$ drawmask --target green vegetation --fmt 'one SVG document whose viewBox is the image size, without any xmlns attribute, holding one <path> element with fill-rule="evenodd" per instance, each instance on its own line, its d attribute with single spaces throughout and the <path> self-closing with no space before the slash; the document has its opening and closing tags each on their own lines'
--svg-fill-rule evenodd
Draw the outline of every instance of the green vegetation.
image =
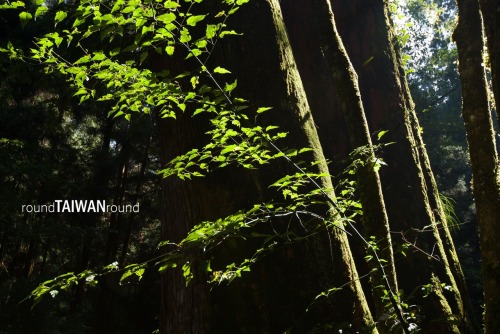
<svg viewBox="0 0 500 334">
<path fill-rule="evenodd" d="M 457 52 L 448 41 L 456 12 L 451 1 L 408 1 L 400 9 L 390 0 L 360 8 L 361 0 L 280 3 L 276 0 L 121 0 L 45 1 L 1 1 L 0 20 L 6 28 L 0 34 L 0 286 L 2 310 L 0 333 L 391 333 L 480 333 L 481 276 L 474 262 L 479 256 L 472 199 L 467 185 L 471 177 L 460 113 L 459 78 L 455 63 Z M 106 203 L 106 210 L 61 210 L 55 203 L 68 200 Z M 412 22 L 394 33 L 391 20 Z M 495 333 L 495 324 L 486 320 L 487 333 Z M 452 233 L 464 268 L 465 276 L 456 255 Z"/>
</svg>

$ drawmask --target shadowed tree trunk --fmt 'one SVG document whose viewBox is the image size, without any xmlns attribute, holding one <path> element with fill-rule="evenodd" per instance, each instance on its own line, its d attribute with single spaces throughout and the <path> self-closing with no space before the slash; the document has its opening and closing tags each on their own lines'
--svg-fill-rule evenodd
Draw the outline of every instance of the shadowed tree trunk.
<svg viewBox="0 0 500 334">
<path fill-rule="evenodd" d="M 489 103 L 486 77 L 483 65 L 483 29 L 478 0 L 458 0 L 459 16 L 459 22 L 454 34 L 454 38 L 457 44 L 459 57 L 459 70 L 462 87 L 462 114 L 466 129 L 470 160 L 472 169 L 473 189 L 479 227 L 481 256 L 481 267 L 483 282 L 485 305 L 484 321 L 486 332 L 491 334 L 500 332 L 500 319 L 498 315 L 500 311 L 500 216 L 500 185 L 499 164 Z"/>
<path fill-rule="evenodd" d="M 109 158 L 110 160 L 110 146 L 115 119 L 111 117 L 104 116 L 101 127 L 102 139 L 99 152 L 96 153 L 94 164 L 94 171 L 92 183 L 89 187 L 87 196 L 92 200 L 99 199 L 105 199 L 108 192 L 108 185 L 113 173 L 110 167 Z M 94 256 L 94 245 L 96 238 L 96 228 L 101 217 L 99 213 L 93 213 L 86 217 L 82 216 L 81 221 L 84 230 L 81 243 L 81 251 L 78 252 L 77 259 L 76 271 L 81 272 L 89 268 L 89 266 Z M 80 304 L 85 294 L 86 284 L 80 284 L 76 286 L 74 295 L 71 306 L 72 311 L 75 311 Z"/>
<path fill-rule="evenodd" d="M 233 25 L 236 31 L 242 32 L 244 37 L 225 43 L 224 53 L 228 67 L 237 76 L 241 94 L 254 104 L 274 107 L 265 116 L 270 124 L 281 126 L 279 131 L 286 131 L 290 134 L 280 145 L 297 148 L 306 147 L 313 148 L 312 159 L 319 162 L 315 167 L 317 172 L 328 173 L 327 167 L 313 118 L 293 55 L 278 1 L 272 0 L 252 1 L 235 16 Z M 332 304 L 330 314 L 324 315 L 326 321 L 336 324 L 350 323 L 360 330 L 370 330 L 377 332 L 359 281 L 359 277 L 350 251 L 346 234 L 338 229 L 332 229 L 332 251 L 334 263 L 328 264 L 327 255 L 321 252 L 329 251 L 323 240 L 317 238 L 309 241 L 303 254 L 295 253 L 296 265 L 301 265 L 304 260 L 318 264 L 316 271 L 321 272 L 315 274 L 324 278 L 309 277 L 315 281 L 305 283 L 308 287 L 298 288 L 315 298 L 311 292 L 316 288 L 316 295 L 326 288 L 345 286 L 342 291 L 335 293 L 331 299 Z M 333 189 L 330 177 L 322 177 L 319 184 L 326 189 Z M 288 172 L 296 173 L 292 166 L 287 166 Z M 334 200 L 335 196 L 332 190 L 328 195 Z M 271 317 L 279 315 L 276 311 Z M 293 280 L 293 276 L 286 279 Z"/>
<path fill-rule="evenodd" d="M 363 207 L 363 223 L 364 231 L 367 241 L 373 236 L 379 248 L 378 255 L 385 262 L 384 274 L 375 258 L 370 261 L 372 272 L 372 292 L 379 323 L 379 330 L 383 328 L 388 333 L 393 323 L 384 328 L 385 320 L 391 312 L 389 304 L 384 299 L 384 290 L 390 288 L 393 292 L 397 292 L 396 274 L 389 225 L 379 177 L 374 165 L 376 161 L 359 91 L 356 74 L 351 64 L 337 30 L 330 4 L 327 0 L 315 0 L 304 3 L 297 1 L 288 1 L 281 4 L 300 73 L 303 80 L 314 117 L 318 125 L 318 131 L 327 157 L 333 160 L 336 156 L 346 160 L 345 152 L 350 146 L 344 144 L 342 148 L 335 147 L 333 143 L 343 143 L 347 134 L 352 148 L 364 147 L 363 152 L 359 157 L 364 162 L 357 171 L 360 200 Z M 347 131 L 341 131 L 344 117 Z M 368 249 L 368 255 L 373 256 L 372 250 Z"/>
<path fill-rule="evenodd" d="M 161 333 L 202 333 L 206 332 L 231 333 L 235 331 L 268 333 L 283 332 L 288 328 L 306 332 L 319 325 L 335 326 L 373 333 L 377 331 L 360 284 L 360 280 L 350 251 L 346 233 L 341 229 L 333 228 L 328 239 L 326 234 L 311 238 L 299 245 L 289 246 L 252 267 L 251 273 L 235 281 L 220 294 L 216 294 L 209 304 L 204 275 L 200 272 L 195 273 L 194 279 L 187 288 L 180 270 L 168 270 L 162 276 Z M 275 110 L 268 112 L 268 122 L 290 133 L 285 143 L 287 147 L 310 147 L 314 149 L 308 158 L 319 163 L 308 171 L 329 174 L 313 120 L 289 44 L 278 2 L 274 0 L 259 0 L 251 3 L 236 14 L 234 28 L 245 36 L 224 44 L 224 51 L 218 56 L 229 55 L 226 67 L 235 73 L 243 93 L 248 93 L 251 102 L 263 106 L 273 106 Z M 188 183 L 171 176 L 162 182 L 162 239 L 177 243 L 184 238 L 193 226 L 205 220 L 213 220 L 260 201 L 259 193 L 268 189 L 259 189 L 259 185 L 282 178 L 284 172 L 297 173 L 294 167 L 277 162 L 278 170 L 270 167 L 256 173 L 245 171 L 236 175 L 234 167 Z M 202 119 L 193 118 L 186 114 L 179 114 L 176 120 L 162 120 L 158 121 L 162 164 L 176 156 L 203 143 L 205 127 Z M 324 301 L 317 302 L 314 311 L 316 321 L 305 324 L 299 319 L 307 315 L 306 308 L 312 304 L 316 296 L 333 288 L 342 288 Z M 330 200 L 335 201 L 331 179 L 325 174 L 318 183 L 327 190 Z M 324 215 L 330 212 L 330 220 L 341 220 L 332 204 L 319 210 Z M 243 244 L 235 249 L 221 249 L 233 253 L 248 247 Z M 202 254 L 188 254 L 193 260 Z M 193 262 L 191 268 L 198 268 Z"/>
<path fill-rule="evenodd" d="M 198 334 L 208 333 L 210 325 L 210 312 L 207 279 L 203 273 L 197 269 L 200 254 L 189 253 L 183 255 L 192 258 L 191 264 L 194 277 L 188 286 L 180 268 L 175 268 L 161 273 L 160 334 L 175 333 Z M 198 179 L 191 181 L 185 181 L 173 176 L 161 180 L 161 240 L 167 240 L 172 243 L 178 243 L 184 239 L 192 228 L 203 221 L 212 219 L 226 215 L 225 211 L 220 209 L 220 202 L 216 202 L 225 198 L 214 190 L 210 191 L 207 178 Z M 192 118 L 186 113 L 177 112 L 176 119 L 168 118 L 161 118 L 160 114 L 155 114 L 159 148 L 160 162 L 163 167 L 172 159 L 195 147 L 201 146 L 204 142 L 204 134 L 208 128 L 197 118 Z M 154 71 L 168 70 L 177 73 L 182 73 L 185 69 L 181 54 L 170 58 L 154 55 L 151 66 Z M 164 251 L 171 251 L 170 246 L 165 246 Z"/>
<path fill-rule="evenodd" d="M 200 334 L 208 332 L 209 321 L 208 288 L 205 283 L 206 279 L 201 273 L 195 272 L 193 280 L 188 287 L 181 271 L 177 269 L 162 272 L 161 285 L 160 334 L 173 333 Z M 211 200 L 205 197 L 208 192 L 203 183 L 207 180 L 202 180 L 198 182 L 185 182 L 175 177 L 170 177 L 162 181 L 162 206 L 161 210 L 162 228 L 162 240 L 168 240 L 174 243 L 179 243 L 195 225 L 210 217 L 206 215 L 212 210 L 205 211 L 204 203 L 210 204 Z M 178 155 L 195 146 L 188 145 L 194 141 L 186 138 L 186 134 L 191 138 L 196 138 L 199 131 L 190 119 L 183 114 L 175 121 L 160 119 L 158 124 L 160 143 L 160 158 L 163 165 Z M 197 268 L 195 263 L 192 268 Z"/>
</svg>

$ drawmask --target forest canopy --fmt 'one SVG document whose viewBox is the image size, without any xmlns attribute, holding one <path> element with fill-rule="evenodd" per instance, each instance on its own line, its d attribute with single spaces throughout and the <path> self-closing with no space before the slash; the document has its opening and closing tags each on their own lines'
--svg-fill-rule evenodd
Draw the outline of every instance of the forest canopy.
<svg viewBox="0 0 500 334">
<path fill-rule="evenodd" d="M 499 9 L 493 0 L 374 0 L 300 0 L 150 0 L 0 1 L 0 146 L 0 249 L 1 333 L 500 333 L 500 243 L 500 177 L 497 147 L 498 114 L 497 13 Z"/>
</svg>

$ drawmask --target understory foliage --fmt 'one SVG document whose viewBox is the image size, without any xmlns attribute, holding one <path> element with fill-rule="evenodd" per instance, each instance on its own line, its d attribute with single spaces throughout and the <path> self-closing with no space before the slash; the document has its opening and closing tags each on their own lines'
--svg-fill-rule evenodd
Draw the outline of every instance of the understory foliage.
<svg viewBox="0 0 500 334">
<path fill-rule="evenodd" d="M 274 125 L 259 125 L 259 116 L 272 108 L 251 106 L 250 102 L 233 95 L 238 81 L 231 77 L 231 71 L 221 67 L 207 68 L 206 63 L 220 39 L 239 34 L 227 26 L 227 19 L 249 0 L 220 0 L 218 12 L 207 13 L 200 0 L 172 1 L 114 1 L 87 0 L 78 2 L 4 2 L 0 8 L 18 16 L 21 25 L 26 29 L 40 21 L 52 27 L 48 33 L 35 37 L 32 45 L 23 49 L 10 42 L 0 48 L 12 60 L 41 66 L 46 74 L 64 78 L 70 86 L 73 95 L 81 105 L 95 100 L 109 107 L 108 118 L 122 117 L 130 121 L 142 114 L 151 114 L 153 118 L 175 118 L 182 112 L 194 117 L 207 117 L 211 129 L 206 132 L 207 144 L 194 148 L 175 158 L 157 172 L 164 177 L 177 177 L 186 181 L 232 165 L 247 169 L 257 169 L 279 158 L 292 166 L 295 172 L 284 176 L 268 186 L 278 191 L 281 198 L 272 202 L 255 204 L 250 210 L 243 210 L 217 220 L 199 222 L 180 243 L 160 242 L 158 248 L 169 246 L 171 251 L 143 262 L 122 266 L 117 262 L 79 272 L 68 272 L 40 284 L 30 295 L 36 305 L 46 296 L 56 297 L 59 292 L 70 290 L 78 285 L 95 286 L 101 278 L 112 273 L 119 274 L 121 284 L 142 279 L 148 269 L 162 271 L 177 267 L 182 268 L 187 285 L 193 277 L 189 249 L 207 253 L 228 239 L 251 238 L 263 241 L 250 258 L 218 268 L 211 268 L 210 262 L 206 262 L 206 271 L 210 273 L 210 284 L 229 282 L 250 270 L 251 265 L 279 245 L 301 241 L 324 230 L 343 229 L 353 218 L 361 213 L 361 206 L 353 197 L 354 181 L 345 182 L 335 201 L 336 213 L 317 214 L 309 207 L 325 204 L 328 200 L 325 195 L 331 190 L 320 188 L 316 180 L 326 175 L 308 172 L 308 163 L 298 161 L 310 148 L 278 149 L 279 140 L 287 135 Z M 304 233 L 298 235 L 293 229 L 267 234 L 258 233 L 252 228 L 259 224 L 270 223 L 277 218 L 284 218 L 302 227 Z M 160 57 L 173 64 L 185 63 L 190 70 L 177 74 L 172 70 L 152 70 Z M 358 158 L 352 168 L 363 162 Z"/>
</svg>

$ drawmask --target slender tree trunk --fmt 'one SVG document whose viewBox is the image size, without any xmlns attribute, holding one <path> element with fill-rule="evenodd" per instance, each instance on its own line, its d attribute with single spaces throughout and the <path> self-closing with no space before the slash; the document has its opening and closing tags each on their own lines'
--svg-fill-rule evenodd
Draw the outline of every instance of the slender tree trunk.
<svg viewBox="0 0 500 334">
<path fill-rule="evenodd" d="M 96 331 L 99 333 L 108 333 L 112 330 L 113 322 L 109 320 L 113 319 L 115 302 L 113 291 L 119 284 L 119 275 L 106 275 L 100 282 L 100 291 L 97 303 L 97 308 Z M 124 204 L 127 176 L 128 178 L 128 169 L 130 153 L 130 146 L 129 139 L 125 138 L 121 146 L 120 156 L 115 188 L 114 193 L 113 205 L 120 206 Z M 121 227 L 121 222 L 124 216 L 118 211 L 110 214 L 108 229 L 105 243 L 104 258 L 105 265 L 115 262 L 118 250 Z"/>
<path fill-rule="evenodd" d="M 489 63 L 491 70 L 492 82 L 497 120 L 499 126 L 500 124 L 500 115 L 499 111 L 500 101 L 500 1 L 496 0 L 480 0 L 480 3 L 487 41 L 489 59 Z"/>
<path fill-rule="evenodd" d="M 138 174 L 134 192 L 132 198 L 131 205 L 134 206 L 139 203 L 140 193 L 145 180 L 144 180 L 147 168 L 149 164 L 150 149 L 152 138 L 149 134 L 144 148 L 144 155 L 140 165 L 140 169 Z M 135 214 L 131 213 L 128 218 L 124 239 L 118 263 L 119 263 L 119 267 L 123 267 L 126 259 L 132 231 L 132 227 L 134 223 Z"/>
<path fill-rule="evenodd" d="M 392 292 L 397 292 L 397 287 L 392 246 L 388 220 L 379 177 L 374 165 L 375 157 L 359 90 L 357 76 L 351 64 L 337 30 L 329 0 L 315 0 L 304 3 L 297 1 L 288 1 L 281 4 L 294 52 L 315 119 L 319 127 L 318 132 L 322 142 L 331 147 L 329 136 L 343 137 L 347 134 L 339 129 L 340 120 L 336 119 L 336 113 L 342 115 L 347 125 L 348 135 L 352 148 L 365 147 L 360 157 L 364 162 L 358 171 L 358 182 L 363 213 L 364 230 L 367 241 L 374 237 L 379 249 L 378 254 L 385 264 L 383 273 L 375 258 L 369 262 L 372 269 L 372 292 L 379 322 L 379 329 L 388 332 L 392 325 L 388 323 L 384 329 L 384 319 L 390 313 L 387 302 L 384 298 L 384 290 L 388 289 L 387 282 Z M 336 106 L 331 106 L 328 100 L 333 96 L 337 97 Z M 324 152 L 331 152 L 333 148 L 326 148 Z M 372 250 L 368 249 L 368 255 L 373 256 Z M 334 159 L 334 154 L 329 154 L 330 159 Z M 342 138 L 333 142 L 340 143 Z M 322 93 L 314 95 L 318 91 Z"/>
<path fill-rule="evenodd" d="M 485 309 L 484 318 L 486 333 L 500 333 L 500 319 L 498 315 L 500 311 L 500 231 L 499 227 L 500 219 L 500 183 L 499 164 L 495 141 L 495 137 L 489 106 L 487 84 L 483 65 L 483 29 L 478 0 L 458 0 L 459 16 L 459 22 L 454 34 L 454 38 L 457 44 L 459 56 L 459 69 L 462 86 L 463 107 L 462 112 L 466 129 L 473 177 L 473 193 L 475 200 L 479 228 L 481 255 L 482 259 L 481 264 L 485 302 Z"/>
<path fill-rule="evenodd" d="M 36 255 L 36 251 L 37 241 L 32 238 L 31 237 L 30 241 L 27 254 L 26 255 L 26 260 L 24 266 L 24 277 L 29 278 L 33 272 L 35 263 Z"/>
<path fill-rule="evenodd" d="M 434 190 L 435 184 L 430 183 L 428 160 L 423 143 L 421 139 L 413 105 L 400 63 L 387 2 L 380 0 L 371 2 L 342 0 L 331 1 L 344 42 L 358 75 L 367 119 L 372 130 L 390 130 L 384 138 L 397 143 L 384 149 L 383 159 L 389 166 L 382 169 L 381 176 L 386 206 L 392 231 L 400 233 L 400 241 L 411 247 L 404 260 L 398 261 L 397 270 L 400 286 L 408 294 L 418 287 L 429 286 L 431 294 L 426 298 L 417 292 L 415 297 L 421 306 L 422 323 L 424 330 L 436 333 L 460 332 L 462 327 L 467 331 L 471 328 L 468 318 L 464 313 L 460 292 L 449 266 L 449 260 L 438 230 L 447 226 L 435 218 L 429 197 L 437 193 Z M 452 291 L 442 290 L 441 283 L 450 286 Z"/>
<path fill-rule="evenodd" d="M 103 121 L 101 132 L 102 136 L 101 146 L 95 157 L 94 164 L 94 171 L 92 183 L 89 187 L 89 199 L 94 199 L 94 195 L 106 198 L 108 191 L 108 184 L 112 174 L 109 168 L 109 149 L 111 141 L 112 130 L 115 122 L 113 118 L 105 116 L 106 117 Z M 98 223 L 100 215 L 94 212 L 92 215 L 86 216 L 80 220 L 84 230 L 80 246 L 81 248 L 77 255 L 76 266 L 76 272 L 81 272 L 89 268 L 90 263 L 93 257 L 93 253 L 95 238 L 95 229 Z M 77 284 L 71 305 L 71 312 L 76 312 L 77 309 L 84 297 L 86 288 L 85 284 Z"/>
</svg>

